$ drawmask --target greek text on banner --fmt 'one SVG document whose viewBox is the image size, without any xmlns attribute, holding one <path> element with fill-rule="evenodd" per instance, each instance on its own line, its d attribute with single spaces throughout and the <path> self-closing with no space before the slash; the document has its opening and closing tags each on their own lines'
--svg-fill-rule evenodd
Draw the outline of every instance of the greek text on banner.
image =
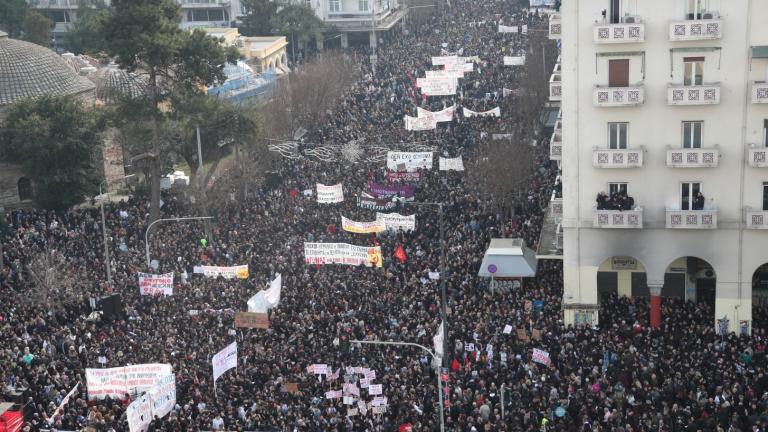
<svg viewBox="0 0 768 432">
<path fill-rule="evenodd" d="M 382 267 L 382 260 L 381 249 L 379 246 L 373 247 L 350 245 L 345 243 L 304 243 L 305 255 L 305 263 L 321 265 L 326 264 L 359 265 Z"/>
<path fill-rule="evenodd" d="M 343 230 L 354 233 L 363 234 L 374 233 L 378 233 L 384 231 L 385 229 L 384 223 L 380 221 L 364 222 L 360 222 L 348 219 L 342 215 L 342 226 Z"/>
<path fill-rule="evenodd" d="M 140 295 L 160 295 L 171 296 L 173 293 L 173 281 L 174 275 L 172 272 L 167 274 L 157 275 L 139 272 L 138 275 Z"/>
</svg>

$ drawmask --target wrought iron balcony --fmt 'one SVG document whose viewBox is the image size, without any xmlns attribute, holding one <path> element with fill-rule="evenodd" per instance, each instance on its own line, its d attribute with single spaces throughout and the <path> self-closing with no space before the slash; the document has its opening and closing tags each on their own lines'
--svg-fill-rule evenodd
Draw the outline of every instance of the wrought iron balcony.
<svg viewBox="0 0 768 432">
<path fill-rule="evenodd" d="M 718 213 L 717 209 L 693 210 L 680 210 L 666 209 L 666 228 L 675 229 L 717 229 L 717 217 Z"/>
<path fill-rule="evenodd" d="M 616 149 L 594 148 L 593 153 L 593 166 L 596 168 L 638 168 L 643 166 L 643 149 Z"/>
<path fill-rule="evenodd" d="M 637 207 L 631 210 L 626 210 L 622 211 L 618 210 L 595 210 L 593 222 L 593 227 L 598 228 L 643 229 L 643 207 Z"/>
<path fill-rule="evenodd" d="M 668 105 L 699 105 L 720 104 L 720 83 L 713 83 L 704 85 L 693 85 L 689 86 L 672 84 L 668 85 Z"/>
<path fill-rule="evenodd" d="M 694 41 L 722 39 L 723 23 L 721 19 L 716 19 L 716 14 L 709 14 L 703 14 L 706 19 L 696 20 L 672 21 L 669 26 L 669 41 Z"/>
<path fill-rule="evenodd" d="M 750 207 L 745 207 L 745 224 L 748 229 L 768 229 L 768 211 L 762 210 L 754 209 Z"/>
<path fill-rule="evenodd" d="M 668 167 L 677 168 L 703 168 L 718 167 L 720 156 L 719 150 L 717 146 L 712 148 L 670 148 L 667 150 L 666 163 Z"/>
<path fill-rule="evenodd" d="M 562 22 L 560 14 L 552 14 L 549 19 L 549 29 L 548 38 L 553 40 L 561 38 L 562 30 Z"/>
<path fill-rule="evenodd" d="M 639 17 L 628 17 L 624 20 L 634 22 L 628 22 L 612 24 L 594 24 L 593 31 L 594 42 L 597 44 L 635 43 L 640 43 L 644 42 L 645 34 L 645 25 L 640 21 Z"/>
<path fill-rule="evenodd" d="M 555 130 L 552 135 L 550 141 L 550 160 L 561 160 L 562 154 L 562 131 Z"/>
<path fill-rule="evenodd" d="M 768 82 L 759 82 L 757 81 L 752 83 L 752 87 L 751 96 L 752 103 L 768 103 Z"/>
<path fill-rule="evenodd" d="M 559 71 L 558 72 L 554 72 L 550 78 L 549 85 L 549 101 L 553 102 L 562 100 L 562 88 L 561 75 Z"/>
<path fill-rule="evenodd" d="M 768 167 L 768 147 L 763 147 L 751 146 L 749 149 L 748 158 L 748 162 L 749 166 L 757 168 L 761 168 Z"/>
<path fill-rule="evenodd" d="M 615 87 L 595 86 L 593 92 L 593 102 L 595 106 L 602 107 L 619 107 L 636 106 L 644 103 L 644 87 L 642 84 L 628 87 Z"/>
</svg>

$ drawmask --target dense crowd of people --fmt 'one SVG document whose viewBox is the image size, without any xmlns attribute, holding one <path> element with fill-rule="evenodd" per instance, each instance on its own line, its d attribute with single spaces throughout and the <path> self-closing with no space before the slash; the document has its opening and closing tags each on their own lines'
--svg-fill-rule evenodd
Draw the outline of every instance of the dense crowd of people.
<svg viewBox="0 0 768 432">
<path fill-rule="evenodd" d="M 434 369 L 429 355 L 414 347 L 360 346 L 350 340 L 379 340 L 417 343 L 431 348 L 440 323 L 440 280 L 432 278 L 440 263 L 439 220 L 436 210 L 399 203 L 397 212 L 416 215 L 416 231 L 369 235 L 346 233 L 340 226 L 340 214 L 354 220 L 373 220 L 376 212 L 358 207 L 355 198 L 370 180 L 387 183 L 383 162 L 322 162 L 309 157 L 276 161 L 272 173 L 279 181 L 254 187 L 246 198 L 234 193 L 240 185 L 225 177 L 215 183 L 211 237 L 199 223 L 162 224 L 152 231 L 150 249 L 160 268 L 148 269 L 144 259 L 144 234 L 149 212 L 147 201 L 134 198 L 107 206 L 106 223 L 114 286 L 106 286 L 99 212 L 85 208 L 58 213 L 35 210 L 15 210 L 6 215 L 0 271 L 0 342 L 0 378 L 6 388 L 27 391 L 25 430 L 127 430 L 125 411 L 130 400 L 88 400 L 85 369 L 148 363 L 170 363 L 176 376 L 176 406 L 169 415 L 152 421 L 151 430 L 350 431 L 439 430 L 437 375 L 444 381 L 445 431 L 763 431 L 768 423 L 768 377 L 765 359 L 766 334 L 758 328 L 751 337 L 715 335 L 710 305 L 664 299 L 662 328 L 648 329 L 648 305 L 644 299 L 609 297 L 600 302 L 600 327 L 563 325 L 562 316 L 562 263 L 540 260 L 536 277 L 502 290 L 491 290 L 488 281 L 476 275 L 491 237 L 521 237 L 535 250 L 549 197 L 562 194 L 556 165 L 549 163 L 545 136 L 539 132 L 535 168 L 520 201 L 511 212 L 501 212 L 486 203 L 461 172 L 424 170 L 415 185 L 416 201 L 444 203 L 446 250 L 447 334 L 444 371 Z M 432 21 L 380 45 L 375 74 L 366 62 L 361 82 L 355 83 L 320 129 L 308 131 L 307 142 L 430 142 L 440 155 L 476 159 L 478 146 L 496 133 L 515 132 L 538 123 L 537 110 L 521 110 L 514 96 L 504 97 L 504 88 L 518 88 L 522 68 L 502 66 L 502 55 L 532 50 L 528 35 L 497 33 L 497 25 L 527 24 L 532 32 L 546 29 L 546 17 L 520 10 L 516 1 L 472 2 L 459 0 Z M 461 96 L 423 98 L 413 83 L 443 50 L 481 58 L 476 70 L 462 81 Z M 373 369 L 387 399 L 385 413 L 348 415 L 350 406 L 324 395 L 352 378 L 347 366 Z M 304 264 L 304 242 L 337 242 L 382 247 L 383 268 Z M 28 269 L 38 255 L 53 252 L 65 257 L 69 296 L 42 304 L 27 294 L 35 289 Z M 270 329 L 235 329 L 233 312 L 246 310 L 246 301 L 280 273 L 284 284 L 279 306 L 270 311 Z M 454 103 L 479 112 L 501 106 L 502 118 L 460 118 L 431 132 L 404 131 L 402 116 L 415 115 L 416 107 L 437 110 Z M 136 272 L 175 273 L 173 297 L 139 296 Z M 238 366 L 213 384 L 211 356 L 233 341 L 238 341 Z M 116 319 L 94 316 L 87 300 L 110 291 L 122 295 L 122 311 Z M 193 270 L 199 264 L 249 265 L 247 280 L 202 277 Z M 346 201 L 323 205 L 301 191 L 342 182 Z M 181 195 L 163 195 L 163 217 L 185 216 L 192 211 Z M 306 371 L 311 364 L 326 364 L 341 376 L 319 378 Z M 62 411 L 46 422 L 76 382 L 81 386 Z M 533 348 L 549 352 L 550 365 L 533 361 Z M 401 245 L 406 259 L 392 257 Z"/>
</svg>

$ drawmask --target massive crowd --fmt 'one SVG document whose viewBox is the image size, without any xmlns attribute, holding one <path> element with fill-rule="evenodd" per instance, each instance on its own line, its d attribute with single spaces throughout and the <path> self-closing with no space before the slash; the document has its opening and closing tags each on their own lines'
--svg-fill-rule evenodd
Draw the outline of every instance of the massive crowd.
<svg viewBox="0 0 768 432">
<path fill-rule="evenodd" d="M 438 282 L 428 276 L 439 269 L 440 252 L 438 215 L 433 209 L 401 205 L 399 213 L 417 215 L 417 230 L 372 236 L 347 233 L 340 228 L 340 214 L 355 220 L 373 220 L 374 212 L 356 207 L 354 197 L 371 178 L 385 183 L 383 163 L 331 163 L 305 158 L 276 161 L 277 185 L 253 187 L 251 196 L 229 195 L 238 186 L 224 178 L 216 182 L 213 231 L 210 240 L 199 223 L 161 224 L 151 235 L 152 258 L 160 262 L 158 272 L 176 274 L 173 297 L 139 296 L 136 271 L 146 271 L 143 236 L 149 212 L 146 201 L 134 199 L 107 206 L 106 221 L 115 292 L 122 296 L 122 316 L 112 321 L 92 316 L 87 300 L 107 291 L 98 211 L 84 209 L 58 213 L 28 210 L 7 213 L 0 271 L 0 377 L 6 389 L 27 389 L 25 429 L 126 431 L 126 400 L 87 401 L 84 369 L 142 363 L 170 363 L 176 376 L 177 405 L 168 416 L 152 421 L 151 430 L 334 431 L 433 431 L 439 428 L 437 377 L 429 358 L 417 348 L 361 346 L 348 342 L 357 339 L 415 342 L 429 347 L 440 323 Z M 646 300 L 610 297 L 601 301 L 600 328 L 564 326 L 561 318 L 562 268 L 558 261 L 540 261 L 537 276 L 510 290 L 492 291 L 477 274 L 485 248 L 493 237 L 521 237 L 535 250 L 546 206 L 559 173 L 547 158 L 546 138 L 541 137 L 524 199 L 507 215 L 487 205 L 461 172 L 425 171 L 416 186 L 416 200 L 445 204 L 448 340 L 445 400 L 446 431 L 763 431 L 768 423 L 768 376 L 765 369 L 765 333 L 757 329 L 752 337 L 715 336 L 708 305 L 664 300 L 662 329 L 649 329 Z M 478 145 L 494 133 L 531 128 L 538 116 L 522 115 L 514 97 L 503 98 L 503 88 L 516 88 L 521 69 L 501 66 L 502 53 L 529 50 L 528 36 L 497 33 L 497 23 L 529 25 L 531 30 L 544 30 L 546 18 L 518 10 L 518 2 L 453 1 L 453 7 L 423 26 L 398 35 L 379 48 L 376 73 L 363 63 L 364 75 L 327 119 L 326 127 L 308 132 L 308 142 L 341 143 L 356 139 L 374 142 L 432 141 L 440 153 L 472 160 Z M 431 133 L 404 131 L 401 117 L 419 106 L 436 111 L 451 98 L 421 98 L 413 83 L 442 48 L 482 58 L 478 70 L 463 82 L 463 97 L 455 101 L 477 112 L 502 106 L 502 118 L 460 119 Z M 25 268 L 42 250 L 65 255 L 74 295 L 67 301 L 48 305 L 27 301 L 30 280 Z M 325 399 L 325 391 L 341 388 L 346 366 L 372 368 L 387 400 L 386 413 L 350 416 L 340 399 Z M 382 268 L 304 264 L 304 241 L 381 245 L 384 257 Z M 283 275 L 281 304 L 270 312 L 270 329 L 234 329 L 233 312 L 246 309 L 246 300 L 265 287 L 277 272 Z M 232 341 L 238 341 L 238 367 L 219 378 L 214 396 L 210 357 Z M 194 267 L 204 262 L 223 265 L 249 264 L 248 280 L 213 279 L 194 274 Z M 318 204 L 314 197 L 292 192 L 314 188 L 315 183 L 343 183 L 347 199 L 341 204 Z M 164 217 L 187 215 L 191 211 L 179 196 L 165 195 Z M 334 382 L 306 373 L 310 364 L 326 364 L 343 375 Z M 78 381 L 82 387 L 49 426 L 45 420 Z M 550 352 L 549 367 L 532 361 L 533 347 Z M 391 257 L 398 245 L 403 245 L 406 261 Z"/>
</svg>

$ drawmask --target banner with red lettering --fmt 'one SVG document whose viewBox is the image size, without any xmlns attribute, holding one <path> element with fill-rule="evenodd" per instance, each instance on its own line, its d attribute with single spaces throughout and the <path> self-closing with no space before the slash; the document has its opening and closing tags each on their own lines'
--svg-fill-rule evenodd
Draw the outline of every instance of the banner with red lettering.
<svg viewBox="0 0 768 432">
<path fill-rule="evenodd" d="M 174 274 L 173 272 L 161 275 L 157 275 L 139 272 L 138 275 L 140 295 L 160 295 L 169 296 L 173 295 L 173 286 Z"/>
<path fill-rule="evenodd" d="M 171 364 L 154 364 L 141 364 L 122 367 L 98 369 L 86 368 L 86 378 L 88 399 L 103 399 L 109 396 L 114 399 L 124 399 L 126 395 L 134 395 L 142 393 L 153 387 L 158 383 L 159 379 L 172 373 Z"/>
</svg>

